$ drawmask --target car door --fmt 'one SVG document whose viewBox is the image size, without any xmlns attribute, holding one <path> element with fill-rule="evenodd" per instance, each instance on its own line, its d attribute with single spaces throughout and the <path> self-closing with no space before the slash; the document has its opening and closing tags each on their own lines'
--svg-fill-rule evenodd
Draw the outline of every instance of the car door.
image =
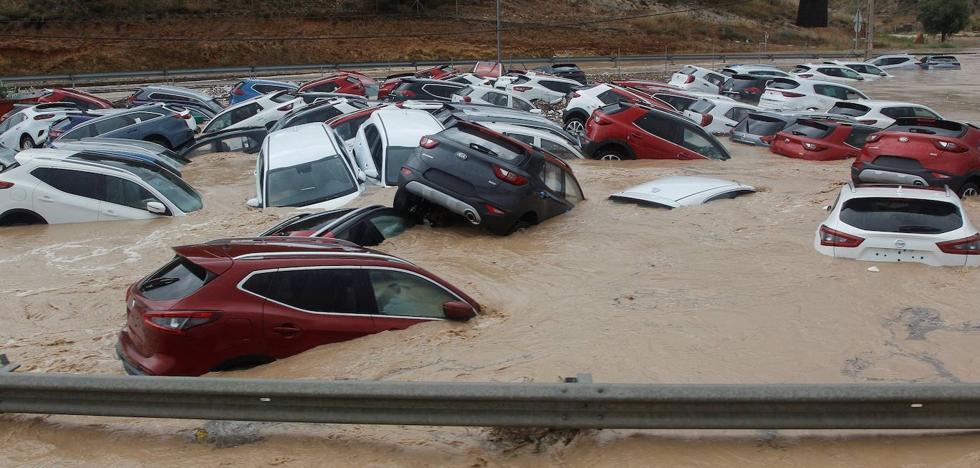
<svg viewBox="0 0 980 468">
<path fill-rule="evenodd" d="M 543 187 L 539 188 L 535 195 L 540 199 L 538 213 L 538 218 L 542 221 L 569 211 L 573 207 L 572 204 L 565 200 L 565 192 L 564 188 L 565 178 L 564 170 L 556 164 L 546 159 L 543 160 L 538 172 L 538 177 L 543 183 Z"/>
<path fill-rule="evenodd" d="M 105 174 L 104 178 L 105 188 L 103 202 L 100 207 L 99 221 L 107 221 L 129 219 L 146 219 L 158 217 L 159 215 L 149 212 L 146 205 L 150 202 L 157 202 L 167 206 L 166 204 L 141 185 L 129 180 Z M 168 207 L 167 215 L 171 214 Z"/>
<path fill-rule="evenodd" d="M 423 276 L 409 271 L 377 267 L 379 268 L 366 268 L 372 293 L 371 296 L 376 306 L 375 322 L 380 330 L 395 330 L 404 329 L 417 323 L 445 319 L 443 305 L 448 302 L 460 301 L 460 298 L 447 289 Z"/>
<path fill-rule="evenodd" d="M 380 173 L 383 144 L 377 125 L 372 122 L 364 125 L 358 131 L 355 143 L 354 155 L 358 166 L 366 176 L 376 180 L 380 179 Z"/>
<path fill-rule="evenodd" d="M 807 107 L 820 111 L 826 111 L 833 107 L 834 103 L 839 100 L 846 100 L 846 89 L 837 86 L 816 84 L 813 86 L 815 93 L 812 103 Z"/>
<path fill-rule="evenodd" d="M 30 174 L 41 181 L 33 190 L 33 209 L 50 223 L 67 223 L 90 222 L 99 220 L 101 201 L 105 192 L 105 176 L 95 173 L 59 168 L 42 167 L 32 170 Z"/>
<path fill-rule="evenodd" d="M 376 311 L 365 271 L 355 267 L 307 267 L 303 268 L 283 268 L 273 271 L 255 273 L 241 284 L 243 289 L 265 298 L 262 315 L 262 329 L 266 353 L 275 358 L 283 358 L 323 344 L 349 340 L 379 331 L 372 316 Z"/>
<path fill-rule="evenodd" d="M 680 135 L 681 139 L 678 143 L 679 147 L 678 159 L 700 159 L 705 158 L 709 159 L 726 160 L 730 157 L 726 150 L 713 138 L 698 126 L 685 123 Z"/>
<path fill-rule="evenodd" d="M 134 139 L 143 139 L 149 136 L 151 130 L 155 128 L 146 123 L 161 116 L 161 113 L 149 112 L 143 112 L 136 112 L 127 115 L 127 121 L 128 125 L 118 130 L 125 138 Z"/>
<path fill-rule="evenodd" d="M 687 159 L 684 152 L 675 142 L 680 141 L 680 133 L 683 127 L 673 120 L 651 112 L 641 117 L 634 122 L 636 128 L 630 130 L 628 141 L 637 158 L 646 159 Z"/>
</svg>

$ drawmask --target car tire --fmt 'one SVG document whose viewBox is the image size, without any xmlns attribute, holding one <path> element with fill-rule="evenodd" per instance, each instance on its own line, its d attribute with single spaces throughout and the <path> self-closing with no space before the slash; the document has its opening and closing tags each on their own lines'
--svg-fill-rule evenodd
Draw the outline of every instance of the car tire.
<svg viewBox="0 0 980 468">
<path fill-rule="evenodd" d="M 402 187 L 399 187 L 396 192 L 392 206 L 394 209 L 403 213 L 418 221 L 421 220 L 422 215 L 421 210 L 422 198 L 410 193 Z"/>
<path fill-rule="evenodd" d="M 21 139 L 20 138 L 19 148 L 22 150 L 35 148 L 36 146 L 32 138 L 28 135 L 23 135 Z"/>
<path fill-rule="evenodd" d="M 602 160 L 611 161 L 626 160 L 635 159 L 621 150 L 617 148 L 608 148 L 606 149 L 602 149 L 596 152 L 595 159 Z"/>
<path fill-rule="evenodd" d="M 966 182 L 960 187 L 959 191 L 959 195 L 961 198 L 974 197 L 980 196 L 980 184 L 976 181 L 973 180 Z"/>
<path fill-rule="evenodd" d="M 530 228 L 531 223 L 523 219 L 521 219 L 515 222 L 515 224 L 503 235 L 509 235 L 514 233 L 522 229 Z"/>
<path fill-rule="evenodd" d="M 585 120 L 580 116 L 572 116 L 565 122 L 564 127 L 565 131 L 572 135 L 576 137 L 584 136 L 585 132 Z"/>
</svg>

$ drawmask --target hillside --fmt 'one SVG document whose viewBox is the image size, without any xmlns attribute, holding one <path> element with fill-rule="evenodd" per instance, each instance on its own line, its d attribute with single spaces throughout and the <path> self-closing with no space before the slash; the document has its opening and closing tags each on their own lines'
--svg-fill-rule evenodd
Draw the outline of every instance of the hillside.
<svg viewBox="0 0 980 468">
<path fill-rule="evenodd" d="M 494 3 L 482 0 L 422 1 L 424 10 L 411 10 L 411 2 L 384 0 L 284 1 L 179 0 L 141 1 L 107 0 L 7 0 L 0 5 L 0 75 L 222 66 L 346 62 L 382 60 L 488 58 L 494 56 Z M 831 27 L 806 30 L 793 26 L 797 4 L 794 0 L 691 1 L 669 0 L 658 3 L 644 0 L 574 0 L 563 2 L 540 0 L 508 0 L 503 3 L 505 57 L 565 55 L 647 54 L 688 51 L 760 51 L 768 33 L 767 50 L 802 48 L 846 49 L 851 48 L 853 4 L 850 0 L 834 0 Z M 896 17 L 895 27 L 914 28 L 914 16 L 882 14 L 885 23 Z M 881 11 L 909 11 L 906 0 L 881 0 Z"/>
</svg>

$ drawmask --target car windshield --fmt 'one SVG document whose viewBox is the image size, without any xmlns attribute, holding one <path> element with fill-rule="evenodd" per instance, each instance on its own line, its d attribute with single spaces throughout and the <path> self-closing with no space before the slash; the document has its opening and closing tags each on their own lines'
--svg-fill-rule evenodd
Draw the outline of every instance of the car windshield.
<svg viewBox="0 0 980 468">
<path fill-rule="evenodd" d="M 203 205 L 201 195 L 178 176 L 159 167 L 115 160 L 106 160 L 99 161 L 104 164 L 111 165 L 129 171 L 140 178 L 160 193 L 184 213 L 200 210 Z"/>
<path fill-rule="evenodd" d="M 763 136 L 776 134 L 785 127 L 786 122 L 780 119 L 766 116 L 749 114 L 736 128 L 734 131 Z"/>
<path fill-rule="evenodd" d="M 416 149 L 415 147 L 408 147 L 388 146 L 386 156 L 385 183 L 392 186 L 397 185 L 401 167 L 405 165 L 410 156 L 413 155 Z"/>
<path fill-rule="evenodd" d="M 266 205 L 282 207 L 301 206 L 311 205 L 347 195 L 356 192 L 357 188 L 356 183 L 344 161 L 335 154 L 318 160 L 270 170 L 268 174 L 266 190 L 267 194 Z"/>
<path fill-rule="evenodd" d="M 688 110 L 701 114 L 709 113 L 715 106 L 715 104 L 705 99 L 703 99 L 696 102 L 689 107 Z"/>
<path fill-rule="evenodd" d="M 919 234 L 939 234 L 956 230 L 963 226 L 962 216 L 957 206 L 944 201 L 901 198 L 857 198 L 846 201 L 841 210 L 840 217 L 841 221 L 856 228 L 868 231 Z"/>
</svg>

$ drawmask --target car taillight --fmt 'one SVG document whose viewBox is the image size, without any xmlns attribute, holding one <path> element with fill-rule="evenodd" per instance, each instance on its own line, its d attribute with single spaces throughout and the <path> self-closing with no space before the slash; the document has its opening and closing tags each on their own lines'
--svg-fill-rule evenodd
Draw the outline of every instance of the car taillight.
<svg viewBox="0 0 980 468">
<path fill-rule="evenodd" d="M 232 94 L 236 96 L 241 96 L 245 94 L 245 92 L 241 87 L 237 87 L 232 90 Z"/>
<path fill-rule="evenodd" d="M 803 146 L 806 150 L 811 151 L 821 151 L 826 149 L 826 147 L 812 143 L 807 142 L 803 142 Z"/>
<path fill-rule="evenodd" d="M 433 138 L 429 136 L 423 136 L 420 140 L 419 145 L 423 148 L 428 149 L 432 149 L 438 146 L 439 142 Z"/>
<path fill-rule="evenodd" d="M 578 91 L 574 91 L 571 93 L 571 97 L 573 98 L 577 98 L 582 96 L 581 95 Z"/>
<path fill-rule="evenodd" d="M 176 334 L 181 334 L 191 328 L 211 322 L 217 318 L 217 313 L 208 311 L 168 311 L 166 312 L 149 312 L 144 315 L 144 321 L 147 325 L 165 333 Z"/>
<path fill-rule="evenodd" d="M 694 82 L 695 80 L 695 76 L 693 75 L 688 75 L 686 80 L 685 83 L 685 84 L 689 84 Z"/>
<path fill-rule="evenodd" d="M 704 113 L 706 114 L 702 114 L 702 118 L 700 124 L 703 128 L 711 124 L 713 120 L 713 116 L 708 113 Z"/>
<path fill-rule="evenodd" d="M 980 255 L 980 234 L 975 234 L 975 235 L 962 239 L 936 243 L 937 246 L 942 252 L 950 254 L 967 255 Z"/>
<path fill-rule="evenodd" d="M 277 110 L 283 112 L 290 111 L 293 107 L 293 103 L 289 103 L 289 104 L 284 105 L 277 108 Z"/>
<path fill-rule="evenodd" d="M 44 120 L 52 118 L 56 115 L 52 113 L 48 113 L 50 114 L 40 114 L 34 117 L 34 120 Z"/>
<path fill-rule="evenodd" d="M 464 96 L 463 98 L 463 102 L 470 103 L 472 100 L 470 96 Z"/>
<path fill-rule="evenodd" d="M 858 122 L 862 124 L 869 125 L 873 125 L 877 123 L 877 120 L 873 119 L 868 119 L 866 120 L 859 120 Z"/>
<path fill-rule="evenodd" d="M 824 246 L 842 247 L 853 248 L 858 246 L 863 242 L 863 238 L 843 233 L 829 228 L 822 224 L 819 230 L 820 236 L 820 244 Z"/>
<path fill-rule="evenodd" d="M 937 172 L 933 172 L 930 174 L 933 178 L 940 179 L 947 179 L 952 178 L 952 176 L 945 174 L 944 174 Z"/>
<path fill-rule="evenodd" d="M 11 182 L 4 181 L 0 181 L 0 189 L 7 189 L 13 187 L 15 184 Z"/>
<path fill-rule="evenodd" d="M 402 89 L 397 91 L 397 94 L 404 97 L 408 98 L 412 98 L 416 97 L 416 93 L 414 91 L 406 89 Z"/>
<path fill-rule="evenodd" d="M 744 90 L 745 93 L 750 94 L 760 94 L 763 92 L 761 88 L 755 87 L 749 87 Z"/>
<path fill-rule="evenodd" d="M 512 171 L 503 168 L 499 166 L 493 165 L 493 171 L 497 178 L 513 185 L 524 185 L 528 183 L 527 178 Z"/>
<path fill-rule="evenodd" d="M 401 169 L 401 174 L 407 177 L 411 176 L 413 173 L 413 172 L 410 168 L 403 166 Z"/>
<path fill-rule="evenodd" d="M 127 97 L 127 101 L 131 103 L 135 102 L 136 98 L 136 94 L 133 94 Z"/>
<path fill-rule="evenodd" d="M 484 206 L 487 211 L 488 216 L 489 215 L 496 216 L 501 216 L 506 214 L 506 211 L 505 211 L 494 206 L 490 204 L 485 204 Z"/>
<path fill-rule="evenodd" d="M 872 143 L 876 142 L 880 140 L 882 136 L 880 133 L 873 133 L 875 134 L 871 134 L 866 137 L 866 143 Z"/>
<path fill-rule="evenodd" d="M 188 112 L 178 112 L 173 115 L 175 118 L 180 119 L 184 119 L 184 120 L 193 118 L 192 117 L 192 115 Z"/>
<path fill-rule="evenodd" d="M 767 135 L 765 136 L 760 137 L 761 141 L 767 144 L 772 144 L 773 141 L 775 137 L 775 135 Z"/>
<path fill-rule="evenodd" d="M 786 91 L 781 91 L 781 93 L 784 97 L 795 98 L 804 97 L 805 95 L 803 94 Z"/>
<path fill-rule="evenodd" d="M 511 89 L 519 92 L 523 92 L 528 91 L 532 89 L 532 87 L 528 86 L 515 86 Z"/>
<path fill-rule="evenodd" d="M 934 145 L 939 149 L 945 151 L 957 153 L 962 153 L 967 151 L 967 148 L 952 142 L 945 141 L 939 140 L 935 140 Z"/>
</svg>

